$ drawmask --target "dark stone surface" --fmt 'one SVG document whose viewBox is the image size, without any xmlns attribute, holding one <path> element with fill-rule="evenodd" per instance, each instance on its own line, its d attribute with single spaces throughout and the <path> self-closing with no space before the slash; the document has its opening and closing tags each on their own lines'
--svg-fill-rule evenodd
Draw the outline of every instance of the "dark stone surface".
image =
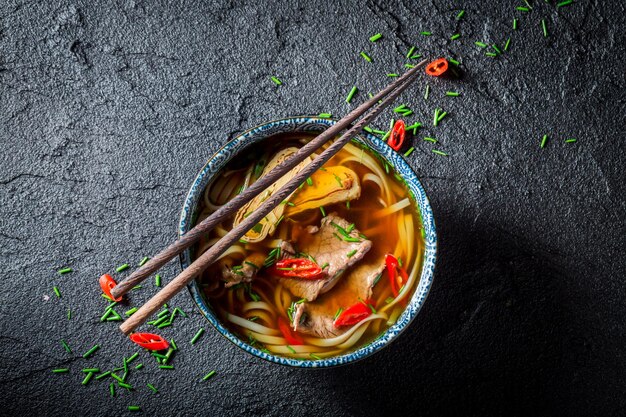
<svg viewBox="0 0 626 417">
<path fill-rule="evenodd" d="M 0 6 L 0 314 L 0 387 L 4 396 L 0 414 L 45 415 L 118 415 L 135 403 L 148 415 L 609 415 L 626 414 L 625 308 L 625 151 L 624 2 L 579 1 L 562 9 L 538 0 L 529 14 L 514 11 L 519 2 L 469 2 L 464 20 L 454 21 L 459 2 L 303 2 L 299 5 L 255 2 L 159 2 L 118 0 L 107 6 L 92 2 L 44 2 L 4 0 Z M 112 368 L 134 351 L 112 324 L 98 322 L 104 306 L 94 280 L 124 262 L 135 264 L 175 238 L 179 209 L 189 184 L 208 157 L 225 141 L 249 127 L 279 117 L 328 111 L 341 116 L 350 108 L 343 100 L 353 83 L 361 88 L 355 102 L 388 83 L 387 72 L 401 72 L 411 43 L 425 56 L 451 56 L 461 60 L 464 77 L 459 81 L 430 80 L 430 99 L 423 101 L 424 85 L 411 88 L 402 98 L 426 126 L 419 135 L 437 137 L 448 158 L 431 154 L 431 144 L 417 140 L 410 162 L 424 182 L 436 214 L 441 246 L 435 282 L 425 307 L 408 331 L 386 350 L 355 365 L 324 371 L 302 371 L 266 363 L 243 353 L 210 329 L 184 292 L 171 303 L 193 313 L 162 332 L 180 342 L 174 371 L 157 370 L 154 361 L 141 357 L 146 366 L 129 377 L 138 390 L 109 399 L 106 380 L 82 386 L 82 367 Z M 497 59 L 487 58 L 473 41 L 503 43 L 512 36 L 510 51 Z M 130 298 L 134 306 L 155 292 L 150 281 Z M 436 105 L 450 113 L 436 129 L 430 121 Z M 188 342 L 201 325 L 209 330 L 196 346 Z M 96 342 L 103 346 L 90 360 L 80 356 Z M 174 262 L 161 273 L 167 281 L 179 271 Z M 198 379 L 212 368 L 220 375 L 207 383 Z M 550 36 L 543 38 L 539 21 L 546 17 Z M 54 376 L 50 369 L 68 366 L 72 373 Z M 76 272 L 60 277 L 55 270 L 70 265 Z M 385 37 L 373 45 L 367 38 L 380 30 Z M 60 346 L 61 337 L 75 350 L 70 356 Z M 445 90 L 459 90 L 461 98 L 444 98 Z M 278 75 L 285 83 L 277 89 L 268 76 Z M 366 50 L 375 61 L 367 64 L 357 53 Z M 551 135 L 545 150 L 538 147 L 544 133 Z M 513 16 L 520 17 L 519 31 L 510 30 Z M 155 384 L 161 391 L 153 396 L 144 383 Z M 54 297 L 52 285 L 61 288 L 62 299 Z M 457 42 L 447 40 L 457 31 L 463 35 Z M 432 37 L 419 36 L 421 30 L 433 31 Z"/>
</svg>

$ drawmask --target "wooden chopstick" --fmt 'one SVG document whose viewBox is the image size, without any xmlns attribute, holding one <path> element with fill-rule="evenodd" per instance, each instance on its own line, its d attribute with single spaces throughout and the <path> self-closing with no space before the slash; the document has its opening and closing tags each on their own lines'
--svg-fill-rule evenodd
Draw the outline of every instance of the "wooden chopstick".
<svg viewBox="0 0 626 417">
<path fill-rule="evenodd" d="M 131 316 L 121 325 L 120 330 L 127 335 L 144 322 L 165 303 L 218 258 L 224 251 L 236 242 L 294 191 L 309 177 L 320 168 L 368 124 L 402 92 L 415 80 L 415 73 L 426 63 L 425 59 L 382 91 L 389 94 L 377 105 L 379 94 L 367 102 L 375 106 L 373 110 L 340 137 L 270 197 L 241 223 L 232 229 L 223 237 L 204 253 Z M 229 213 L 222 216 L 225 218 L 232 215 L 234 208 Z M 292 167 L 303 160 L 299 159 Z M 326 142 L 328 138 L 323 143 L 317 142 L 320 146 Z M 258 180 L 258 184 L 267 175 Z M 275 179 L 265 185 L 271 185 Z M 289 158 L 287 162 L 297 158 Z M 321 135 L 308 144 L 318 139 Z"/>
<path fill-rule="evenodd" d="M 404 74 L 369 100 L 359 106 L 332 126 L 309 142 L 288 159 L 255 182 L 247 189 L 217 210 L 162 251 L 153 257 L 141 267 L 119 283 L 111 292 L 114 298 L 121 296 L 140 283 L 150 275 L 194 243 L 201 237 L 207 233 L 264 190 L 284 175 L 347 127 L 384 97 L 418 71 L 414 68 Z"/>
</svg>

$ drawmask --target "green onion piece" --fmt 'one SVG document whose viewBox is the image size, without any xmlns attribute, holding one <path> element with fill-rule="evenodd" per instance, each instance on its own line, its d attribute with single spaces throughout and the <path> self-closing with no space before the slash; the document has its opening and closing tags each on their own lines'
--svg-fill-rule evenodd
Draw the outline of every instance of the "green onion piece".
<svg viewBox="0 0 626 417">
<path fill-rule="evenodd" d="M 130 385 L 126 383 L 122 382 L 118 382 L 118 384 L 120 387 L 128 389 L 129 391 L 133 389 L 134 388 Z"/>
<path fill-rule="evenodd" d="M 488 45 L 484 43 L 479 41 L 473 42 L 476 43 L 474 44 L 482 48 L 486 48 L 487 46 Z"/>
<path fill-rule="evenodd" d="M 513 30 L 517 30 L 518 24 L 518 19 L 514 19 L 513 22 Z"/>
<path fill-rule="evenodd" d="M 412 147 L 408 149 L 404 154 L 405 157 L 409 157 L 415 150 L 415 149 L 416 148 Z"/>
<path fill-rule="evenodd" d="M 373 133 L 373 129 L 368 126 L 366 126 L 362 129 L 365 131 L 369 133 Z"/>
<path fill-rule="evenodd" d="M 101 374 L 96 376 L 95 379 L 98 380 L 110 375 L 111 373 L 111 371 L 107 371 Z"/>
<path fill-rule="evenodd" d="M 57 286 L 54 286 L 53 289 L 54 292 L 58 298 L 61 298 L 61 295 L 60 291 Z"/>
<path fill-rule="evenodd" d="M 173 310 L 177 312 L 184 317 L 187 318 L 187 316 L 185 312 L 181 309 L 177 307 Z"/>
<path fill-rule="evenodd" d="M 296 353 L 297 353 L 295 349 L 289 345 L 285 345 L 291 352 L 295 354 Z"/>
<path fill-rule="evenodd" d="M 323 359 L 314 353 L 310 353 L 309 356 L 316 360 L 321 360 Z"/>
<path fill-rule="evenodd" d="M 352 100 L 354 96 L 358 90 L 356 86 L 353 86 L 345 100 L 347 102 L 345 103 L 350 103 Z"/>
<path fill-rule="evenodd" d="M 116 269 L 117 272 L 121 272 L 128 268 L 130 266 L 127 263 L 122 265 L 121 265 L 118 267 Z"/>
<path fill-rule="evenodd" d="M 82 372 L 87 373 L 99 373 L 100 371 L 100 369 L 98 368 L 86 368 L 82 369 Z"/>
<path fill-rule="evenodd" d="M 416 65 L 408 64 L 409 63 L 405 64 L 404 63 L 404 67 L 410 69 L 414 68 L 415 66 Z"/>
<path fill-rule="evenodd" d="M 408 52 L 406 56 L 408 58 L 410 58 L 415 50 L 415 46 L 411 46 L 411 47 Z"/>
<path fill-rule="evenodd" d="M 546 144 L 548 139 L 548 135 L 546 134 L 547 135 L 543 135 L 542 142 L 541 140 L 540 148 L 544 148 Z"/>
<path fill-rule="evenodd" d="M 72 268 L 67 267 L 59 270 L 58 269 L 58 273 L 61 275 L 72 272 L 73 271 Z"/>
<path fill-rule="evenodd" d="M 573 0 L 566 0 L 557 4 L 557 8 L 568 6 L 572 4 L 573 2 Z"/>
<path fill-rule="evenodd" d="M 433 125 L 436 127 L 438 124 L 439 108 L 435 108 L 433 119 Z"/>
<path fill-rule="evenodd" d="M 357 250 L 353 250 L 349 252 L 345 255 L 349 258 L 353 256 L 353 255 L 357 253 Z"/>
<path fill-rule="evenodd" d="M 335 314 L 334 319 L 335 320 L 336 320 L 343 310 L 344 309 L 340 307 Z"/>
<path fill-rule="evenodd" d="M 67 368 L 60 368 L 56 369 L 53 369 L 52 372 L 55 373 L 68 373 L 69 371 L 69 369 Z"/>
<path fill-rule="evenodd" d="M 131 411 L 141 411 L 141 410 L 140 406 L 133 405 L 129 405 L 131 406 L 128 406 L 128 410 Z"/>
<path fill-rule="evenodd" d="M 83 380 L 82 383 L 82 385 L 86 385 L 91 379 L 93 377 L 94 373 L 90 372 L 91 373 L 87 373 L 87 374 Z"/>
<path fill-rule="evenodd" d="M 115 387 L 113 383 L 110 383 L 110 387 L 109 385 L 110 391 L 110 395 L 111 397 L 115 397 Z"/>
<path fill-rule="evenodd" d="M 395 108 L 394 109 L 393 111 L 397 113 L 400 113 L 404 111 L 406 107 L 406 105 L 405 104 L 401 104 L 401 105 Z"/>
<path fill-rule="evenodd" d="M 546 25 L 545 19 L 542 19 L 541 22 L 541 24 L 543 32 L 544 37 L 548 38 L 548 33 Z"/>
<path fill-rule="evenodd" d="M 492 48 L 495 50 L 498 55 L 501 54 L 501 51 L 496 44 L 492 44 Z"/>
<path fill-rule="evenodd" d="M 458 14 L 456 16 L 456 20 L 459 20 L 464 16 L 465 12 L 464 10 L 460 10 Z"/>
<path fill-rule="evenodd" d="M 140 266 L 140 267 L 144 265 L 150 258 L 146 256 L 147 257 L 145 257 L 139 262 L 138 266 Z"/>
<path fill-rule="evenodd" d="M 423 55 L 419 54 L 415 54 L 411 56 L 410 59 L 417 59 L 421 57 Z"/>
<path fill-rule="evenodd" d="M 174 368 L 174 366 L 172 365 L 159 365 L 159 368 L 162 369 L 166 369 L 173 370 Z"/>
<path fill-rule="evenodd" d="M 366 53 L 362 51 L 361 50 L 360 54 L 366 61 L 371 62 L 372 62 L 372 60 L 370 56 Z"/>
<path fill-rule="evenodd" d="M 71 348 L 69 346 L 65 340 L 61 339 L 61 341 L 60 341 L 62 345 L 67 352 L 71 354 L 72 352 Z"/>
<path fill-rule="evenodd" d="M 386 304 L 388 304 L 394 301 L 394 298 L 393 297 L 389 297 L 385 300 Z"/>
<path fill-rule="evenodd" d="M 320 210 L 322 214 L 323 217 L 326 217 L 326 213 L 324 207 L 322 206 L 320 206 Z"/>
<path fill-rule="evenodd" d="M 525 12 L 529 12 L 530 9 L 527 7 L 525 7 L 519 6 L 515 8 L 519 11 Z"/>
<path fill-rule="evenodd" d="M 130 309 L 124 313 L 126 316 L 130 316 L 135 313 L 138 309 L 137 307 L 134 307 Z"/>
<path fill-rule="evenodd" d="M 459 38 L 460 38 L 461 34 L 457 33 L 453 35 L 450 38 L 450 40 L 455 40 Z"/>
<path fill-rule="evenodd" d="M 108 310 L 108 311 L 112 317 L 108 317 L 107 316 L 106 321 L 122 321 L 122 317 L 113 309 Z"/>
<path fill-rule="evenodd" d="M 320 118 L 331 118 L 332 116 L 332 114 L 330 113 L 321 113 L 317 116 Z"/>
<path fill-rule="evenodd" d="M 421 35 L 426 36 L 431 36 L 432 34 L 432 33 L 427 31 L 424 31 L 420 32 Z"/>
<path fill-rule="evenodd" d="M 140 363 L 136 365 L 135 368 L 137 370 L 138 370 L 142 368 L 143 368 L 143 363 Z"/>
<path fill-rule="evenodd" d="M 504 51 L 507 51 L 509 47 L 511 39 L 510 37 L 509 37 L 506 42 L 504 47 Z"/>
<path fill-rule="evenodd" d="M 313 182 L 311 178 L 312 177 L 308 177 L 306 180 L 307 185 L 312 186 L 313 186 Z"/>
<path fill-rule="evenodd" d="M 115 373 L 111 373 L 110 375 L 119 382 L 124 382 L 124 379 L 120 377 L 116 374 Z"/>
<path fill-rule="evenodd" d="M 273 82 L 278 86 L 282 85 L 282 81 L 276 77 L 274 76 L 272 76 L 270 77 Z"/>
<path fill-rule="evenodd" d="M 96 344 L 89 350 L 84 354 L 83 353 L 83 358 L 87 358 L 97 351 L 100 347 L 98 344 Z"/>
<path fill-rule="evenodd" d="M 432 152 L 438 155 L 444 156 L 448 156 L 448 154 L 444 152 L 434 149 L 432 149 Z"/>
<path fill-rule="evenodd" d="M 430 137 L 424 137 L 423 140 L 426 141 L 434 143 L 435 143 L 439 142 L 434 138 Z"/>
<path fill-rule="evenodd" d="M 398 77 L 398 74 L 396 73 L 387 73 L 387 75 L 386 73 L 387 77 Z"/>
<path fill-rule="evenodd" d="M 447 114 L 447 112 L 443 111 L 445 112 L 440 113 L 437 119 L 437 123 L 439 123 Z"/>
<path fill-rule="evenodd" d="M 448 61 L 449 62 L 457 66 L 461 65 L 460 64 L 459 61 L 455 60 L 451 58 L 449 58 Z"/>
<path fill-rule="evenodd" d="M 142 285 L 137 285 L 133 287 L 132 286 L 131 290 L 137 290 L 142 288 Z"/>
<path fill-rule="evenodd" d="M 350 200 L 346 201 L 346 207 L 349 211 L 350 209 Z"/>
<path fill-rule="evenodd" d="M 157 388 L 153 385 L 149 383 L 147 383 L 148 388 L 152 390 L 155 394 L 159 392 L 158 391 Z"/>
<path fill-rule="evenodd" d="M 375 42 L 382 37 L 382 34 L 380 33 L 378 33 L 374 35 L 369 38 L 369 39 L 371 42 Z"/>
<path fill-rule="evenodd" d="M 68 320 L 71 319 L 72 316 L 71 309 L 68 308 L 67 315 Z"/>
<path fill-rule="evenodd" d="M 158 273 L 155 277 L 155 286 L 157 287 L 161 287 L 161 277 Z"/>
<path fill-rule="evenodd" d="M 488 52 L 484 55 L 491 57 L 497 57 L 497 54 L 495 53 Z"/>
<path fill-rule="evenodd" d="M 131 362 L 137 358 L 139 354 L 140 353 L 136 352 L 134 354 L 129 357 L 126 361 L 126 363 L 130 363 Z"/>
<path fill-rule="evenodd" d="M 214 376 L 217 373 L 215 372 L 217 371 L 213 370 L 211 371 L 202 378 L 202 380 L 206 381 L 207 380 Z"/>
<path fill-rule="evenodd" d="M 452 91 L 448 91 L 444 94 L 447 96 L 454 97 L 458 97 L 460 94 L 457 92 Z"/>
<path fill-rule="evenodd" d="M 566 138 L 565 143 L 574 143 L 578 140 L 574 138 L 569 138 L 571 139 L 567 139 Z"/>
<path fill-rule="evenodd" d="M 200 328 L 194 336 L 191 341 L 191 343 L 192 345 L 196 343 L 199 338 L 201 337 L 205 330 L 203 329 L 205 328 Z"/>
<path fill-rule="evenodd" d="M 427 83 L 424 96 L 424 100 L 427 100 L 429 95 L 430 86 Z"/>
</svg>

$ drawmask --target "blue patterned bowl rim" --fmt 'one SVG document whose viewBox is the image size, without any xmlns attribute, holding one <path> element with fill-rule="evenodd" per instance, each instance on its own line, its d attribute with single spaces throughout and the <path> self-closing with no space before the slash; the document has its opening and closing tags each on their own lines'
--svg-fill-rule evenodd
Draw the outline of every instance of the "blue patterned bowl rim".
<svg viewBox="0 0 626 417">
<path fill-rule="evenodd" d="M 417 204 L 425 234 L 425 247 L 424 260 L 418 286 L 405 310 L 394 324 L 383 334 L 372 342 L 352 352 L 319 360 L 305 360 L 289 358 L 266 353 L 244 342 L 224 326 L 203 298 L 201 291 L 195 280 L 188 285 L 191 296 L 203 315 L 221 334 L 233 343 L 250 354 L 275 363 L 296 367 L 311 368 L 329 367 L 351 363 L 369 356 L 386 346 L 408 327 L 411 321 L 415 318 L 425 301 L 433 281 L 436 257 L 437 239 L 433 213 L 424 189 L 414 172 L 402 157 L 377 137 L 364 132 L 354 139 L 367 146 L 384 158 L 404 179 Z M 296 132 L 318 133 L 335 124 L 336 120 L 319 118 L 312 116 L 300 116 L 271 121 L 248 130 L 226 144 L 209 159 L 196 177 L 185 199 L 179 222 L 179 236 L 189 230 L 195 220 L 195 209 L 202 196 L 202 191 L 215 175 L 237 154 L 252 144 L 279 133 Z M 181 267 L 185 270 L 191 263 L 191 250 L 186 250 L 180 256 Z"/>
</svg>

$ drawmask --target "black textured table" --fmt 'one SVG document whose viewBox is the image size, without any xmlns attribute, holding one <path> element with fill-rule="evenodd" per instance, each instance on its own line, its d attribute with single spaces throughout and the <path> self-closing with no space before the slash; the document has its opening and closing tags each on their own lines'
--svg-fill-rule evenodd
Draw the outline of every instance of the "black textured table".
<svg viewBox="0 0 626 417">
<path fill-rule="evenodd" d="M 119 0 L 108 6 L 90 2 L 26 2 L 7 0 L 0 5 L 0 386 L 3 397 L 1 415 L 119 415 L 138 404 L 146 415 L 534 415 L 622 415 L 626 414 L 625 259 L 625 145 L 624 2 L 577 1 L 557 9 L 556 2 L 533 1 L 529 13 L 515 9 L 524 2 L 354 2 L 249 3 L 161 2 Z M 128 380 L 136 389 L 109 397 L 109 378 L 82 385 L 82 368 L 113 369 L 136 350 L 117 330 L 118 322 L 99 322 L 106 303 L 100 297 L 96 279 L 107 270 L 120 279 L 129 272 L 114 273 L 120 263 L 136 264 L 174 239 L 180 207 L 191 181 L 207 159 L 231 137 L 262 122 L 286 116 L 327 112 L 339 116 L 391 81 L 385 74 L 403 72 L 410 46 L 427 58 L 442 56 L 459 60 L 460 80 L 429 79 L 430 93 L 425 101 L 423 79 L 399 99 L 416 112 L 406 120 L 423 122 L 408 160 L 423 181 L 436 214 L 440 249 L 434 285 L 421 313 L 408 330 L 387 349 L 359 363 L 330 370 L 306 371 L 270 364 L 246 354 L 218 335 L 199 314 L 187 293 L 181 293 L 170 303 L 189 313 L 161 332 L 179 342 L 173 370 L 161 370 L 146 353 L 139 357 L 145 368 L 131 372 Z M 131 294 L 129 308 L 148 299 L 156 290 L 152 280 Z M 449 113 L 438 127 L 431 126 L 435 106 Z M 173 261 L 162 272 L 164 282 L 174 277 L 180 268 Z M 343 100 L 354 84 L 360 89 L 350 106 Z M 208 330 L 193 347 L 189 341 L 201 326 Z M 96 343 L 102 347 L 88 360 L 81 355 Z M 218 374 L 207 382 L 200 378 L 214 368 Z M 377 125 L 382 128 L 393 114 L 389 110 Z M 367 39 L 379 31 L 384 36 L 374 44 Z M 69 374 L 52 374 L 55 368 L 70 368 Z M 373 58 L 370 64 L 358 55 L 363 50 Z M 61 267 L 71 267 L 75 272 L 57 275 Z M 422 140 L 425 135 L 440 140 L 436 145 Z M 71 354 L 62 349 L 61 338 L 73 349 Z M 277 87 L 269 78 L 276 75 L 284 83 Z M 160 391 L 154 395 L 145 385 L 150 382 Z M 445 91 L 458 91 L 460 97 L 445 97 Z M 544 38 L 540 20 L 545 19 L 548 34 Z M 435 148 L 450 154 L 446 157 L 430 152 Z M 462 7 L 466 15 L 454 20 Z"/>
</svg>

